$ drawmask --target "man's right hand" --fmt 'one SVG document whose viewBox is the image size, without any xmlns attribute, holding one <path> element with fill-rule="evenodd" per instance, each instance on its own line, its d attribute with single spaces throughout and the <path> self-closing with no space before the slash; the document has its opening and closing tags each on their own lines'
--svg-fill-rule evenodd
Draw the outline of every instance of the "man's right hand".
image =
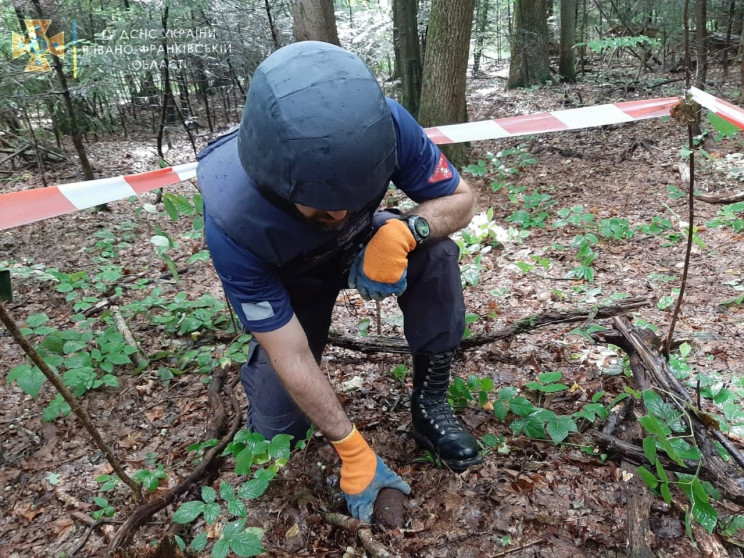
<svg viewBox="0 0 744 558">
<path fill-rule="evenodd" d="M 411 493 L 410 487 L 381 460 L 368 445 L 357 429 L 353 427 L 352 432 L 341 440 L 332 442 L 342 461 L 340 486 L 344 493 L 348 508 L 352 516 L 371 524 L 375 501 L 380 491 L 384 488 L 392 488 L 400 491 L 407 495 Z"/>
</svg>

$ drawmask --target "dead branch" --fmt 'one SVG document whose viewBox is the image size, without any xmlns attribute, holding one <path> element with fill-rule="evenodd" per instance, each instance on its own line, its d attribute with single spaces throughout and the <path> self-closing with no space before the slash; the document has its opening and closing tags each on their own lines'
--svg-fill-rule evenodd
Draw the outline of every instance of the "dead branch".
<svg viewBox="0 0 744 558">
<path fill-rule="evenodd" d="M 636 297 L 627 299 L 619 303 L 587 308 L 550 310 L 539 314 L 534 314 L 517 321 L 514 325 L 499 329 L 462 340 L 458 349 L 463 351 L 505 339 L 543 327 L 558 324 L 573 323 L 608 318 L 651 305 L 651 301 L 644 297 Z M 335 346 L 368 354 L 382 352 L 386 353 L 409 354 L 408 344 L 402 339 L 390 338 L 369 338 L 363 339 L 348 335 L 331 335 L 328 342 Z"/>
<path fill-rule="evenodd" d="M 140 503 L 143 499 L 139 484 L 128 476 L 122 467 L 118 459 L 102 437 L 85 409 L 79 405 L 77 398 L 69 391 L 60 378 L 49 366 L 21 332 L 16 323 L 6 310 L 4 304 L 0 301 L 0 320 L 6 327 L 13 338 L 21 347 L 32 362 L 39 368 L 46 378 L 55 388 L 69 405 L 72 411 L 81 422 L 105 457 L 121 480 L 130 488 L 136 501 Z"/>
<path fill-rule="evenodd" d="M 234 394 L 231 385 L 227 384 L 234 415 L 229 431 L 223 436 L 218 444 L 207 451 L 202 461 L 188 476 L 169 492 L 140 506 L 125 522 L 119 529 L 109 545 L 108 552 L 112 553 L 118 549 L 127 546 L 139 527 L 145 524 L 150 517 L 175 501 L 178 496 L 188 491 L 192 486 L 218 466 L 222 462 L 219 456 L 240 428 L 242 423 L 242 414 L 240 404 Z M 209 437 L 218 437 L 218 431 L 223 430 L 226 416 L 219 393 L 225 383 L 227 372 L 222 369 L 216 369 L 212 376 L 209 389 L 209 397 L 210 405 L 213 409 L 212 419 L 208 433 Z"/>
<path fill-rule="evenodd" d="M 122 335 L 127 344 L 137 349 L 137 352 L 133 354 L 137 371 L 138 370 L 142 370 L 147 366 L 149 362 L 146 357 L 140 346 L 136 341 L 118 307 L 114 305 L 111 308 L 111 314 L 117 329 Z"/>
<path fill-rule="evenodd" d="M 627 318 L 622 316 L 613 318 L 613 327 L 628 341 L 623 345 L 618 345 L 631 355 L 636 354 L 638 359 L 631 359 L 631 368 L 634 376 L 642 389 L 657 387 L 684 405 L 691 422 L 694 435 L 702 455 L 701 474 L 718 486 L 728 499 L 740 505 L 744 505 L 744 480 L 741 473 L 722 460 L 713 444 L 713 438 L 722 444 L 740 467 L 744 467 L 744 458 L 736 447 L 713 425 L 706 418 L 707 416 L 694 406 L 691 396 L 669 370 L 665 359 L 657 352 L 661 350 L 662 342 L 654 336 L 650 341 L 644 341 L 643 336 L 649 337 L 649 331 L 641 335 L 640 330 L 634 329 Z"/>
<path fill-rule="evenodd" d="M 382 543 L 374 539 L 372 533 L 367 524 L 357 519 L 338 513 L 326 513 L 325 518 L 326 522 L 330 524 L 341 528 L 357 536 L 366 550 L 372 558 L 393 558 L 399 556 L 387 550 Z"/>
<path fill-rule="evenodd" d="M 730 204 L 744 201 L 744 192 L 740 192 L 735 194 L 721 195 L 705 194 L 695 193 L 695 199 L 711 204 L 722 205 Z M 684 163 L 678 163 L 677 167 L 680 174 L 680 180 L 689 190 L 690 180 L 690 167 Z"/>
</svg>

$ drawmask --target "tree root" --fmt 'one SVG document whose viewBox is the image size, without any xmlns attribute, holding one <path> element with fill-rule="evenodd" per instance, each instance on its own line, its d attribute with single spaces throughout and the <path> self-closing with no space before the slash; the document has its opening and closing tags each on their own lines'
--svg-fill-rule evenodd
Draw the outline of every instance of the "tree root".
<svg viewBox="0 0 744 558">
<path fill-rule="evenodd" d="M 218 444 L 207 451 L 201 463 L 182 481 L 175 487 L 164 495 L 149 501 L 137 508 L 119 529 L 113 538 L 107 551 L 111 553 L 129 544 L 137 529 L 146 523 L 150 517 L 175 501 L 178 496 L 186 492 L 197 482 L 219 466 L 221 460 L 219 456 L 240 428 L 242 424 L 242 413 L 240 404 L 232 391 L 232 385 L 227 385 L 234 414 L 229 431 L 223 436 Z M 226 413 L 219 394 L 226 379 L 227 371 L 222 369 L 216 369 L 213 374 L 209 389 L 209 396 L 210 406 L 215 410 L 212 414 L 213 419 L 209 427 L 208 437 L 217 437 L 224 428 Z"/>
<path fill-rule="evenodd" d="M 338 513 L 326 513 L 325 518 L 326 522 L 330 524 L 341 528 L 353 534 L 356 534 L 365 549 L 372 558 L 393 558 L 399 555 L 390 552 L 385 548 L 383 544 L 376 540 L 372 534 L 371 530 L 367 524 L 357 519 Z"/>
</svg>

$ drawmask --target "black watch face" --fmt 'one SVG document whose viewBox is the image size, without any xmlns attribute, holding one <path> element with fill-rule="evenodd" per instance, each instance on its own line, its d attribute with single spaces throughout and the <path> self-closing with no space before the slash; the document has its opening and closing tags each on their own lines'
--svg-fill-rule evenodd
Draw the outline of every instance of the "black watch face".
<svg viewBox="0 0 744 558">
<path fill-rule="evenodd" d="M 418 235 L 423 239 L 425 239 L 429 236 L 430 232 L 430 227 L 429 222 L 422 218 L 419 218 L 414 221 L 414 226 Z"/>
</svg>

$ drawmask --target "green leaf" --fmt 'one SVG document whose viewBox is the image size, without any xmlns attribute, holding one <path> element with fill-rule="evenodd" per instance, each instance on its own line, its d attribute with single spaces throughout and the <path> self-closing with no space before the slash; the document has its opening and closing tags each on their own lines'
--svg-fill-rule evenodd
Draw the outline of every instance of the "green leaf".
<svg viewBox="0 0 744 558">
<path fill-rule="evenodd" d="M 535 407 L 525 398 L 521 396 L 517 396 L 509 402 L 509 407 L 512 412 L 516 415 L 522 417 L 528 416 L 530 414 L 535 410 Z"/>
<path fill-rule="evenodd" d="M 215 543 L 212 549 L 211 556 L 213 558 L 225 558 L 229 552 L 229 541 L 224 538 L 224 536 Z"/>
<path fill-rule="evenodd" d="M 538 378 L 541 382 L 546 384 L 556 382 L 562 379 L 562 372 L 548 372 L 544 373 L 538 374 Z"/>
<path fill-rule="evenodd" d="M 718 513 L 716 509 L 711 506 L 708 502 L 699 501 L 695 499 L 692 511 L 695 519 L 703 528 L 711 534 L 714 530 L 718 520 Z"/>
<path fill-rule="evenodd" d="M 174 514 L 172 520 L 173 522 L 183 524 L 188 523 L 197 518 L 204 509 L 205 505 L 202 501 L 192 501 L 182 504 Z"/>
<path fill-rule="evenodd" d="M 268 453 L 271 458 L 275 459 L 279 458 L 284 459 L 288 459 L 291 451 L 290 444 L 293 436 L 285 434 L 278 434 L 273 437 L 268 446 Z"/>
<path fill-rule="evenodd" d="M 647 436 L 643 441 L 643 448 L 644 454 L 649 463 L 654 464 L 656 461 L 657 456 L 656 445 L 656 438 L 653 436 Z"/>
<path fill-rule="evenodd" d="M 190 544 L 190 548 L 198 552 L 203 551 L 208 541 L 208 537 L 206 532 L 202 532 L 194 538 Z"/>
<path fill-rule="evenodd" d="M 661 483 L 659 486 L 660 492 L 663 499 L 667 504 L 671 503 L 672 499 L 672 498 L 668 483 Z"/>
<path fill-rule="evenodd" d="M 245 504 L 240 500 L 233 500 L 228 502 L 227 508 L 230 514 L 237 517 L 245 517 L 247 513 L 247 509 Z"/>
<path fill-rule="evenodd" d="M 662 483 L 668 483 L 669 479 L 668 475 L 664 469 L 662 465 L 660 460 L 657 460 L 655 464 L 657 473 Z"/>
<path fill-rule="evenodd" d="M 493 409 L 495 416 L 502 422 L 504 422 L 506 418 L 508 412 L 508 408 L 505 402 L 501 400 L 494 401 Z"/>
<path fill-rule="evenodd" d="M 27 323 L 28 327 L 33 328 L 37 328 L 48 321 L 49 319 L 48 315 L 44 313 L 39 314 L 30 315 L 27 319 Z"/>
<path fill-rule="evenodd" d="M 19 388 L 25 393 L 32 396 L 36 400 L 39 396 L 40 390 L 46 379 L 43 373 L 37 367 L 26 364 L 22 364 L 11 369 L 7 378 L 7 383 L 15 381 Z"/>
<path fill-rule="evenodd" d="M 252 479 L 242 484 L 238 491 L 238 496 L 242 499 L 255 499 L 261 496 L 268 488 L 269 482 L 263 479 Z"/>
<path fill-rule="evenodd" d="M 43 422 L 50 422 L 61 416 L 63 417 L 69 415 L 71 411 L 71 407 L 63 398 L 60 393 L 55 396 L 55 397 L 43 411 Z"/>
<path fill-rule="evenodd" d="M 217 492 L 211 487 L 207 485 L 203 485 L 201 492 L 201 496 L 203 501 L 208 504 L 212 503 L 216 500 Z"/>
<path fill-rule="evenodd" d="M 235 491 L 233 486 L 229 483 L 225 481 L 221 481 L 219 487 L 220 497 L 224 500 L 228 502 L 235 500 Z"/>
<path fill-rule="evenodd" d="M 71 354 L 79 351 L 85 348 L 87 344 L 82 341 L 72 340 L 64 343 L 63 350 L 64 354 Z"/>
<path fill-rule="evenodd" d="M 220 515 L 221 508 L 218 503 L 209 503 L 204 506 L 203 512 L 204 518 L 206 523 L 211 525 L 217 521 Z"/>
<path fill-rule="evenodd" d="M 516 396 L 517 388 L 509 386 L 510 387 L 505 387 L 500 389 L 498 393 L 498 397 L 503 401 L 507 401 L 512 399 Z"/>
<path fill-rule="evenodd" d="M 243 531 L 230 540 L 230 548 L 236 554 L 241 557 L 250 557 L 257 556 L 266 551 L 262 546 L 260 538 L 251 532 Z"/>
<path fill-rule="evenodd" d="M 646 484 L 649 488 L 653 489 L 657 488 L 658 484 L 658 479 L 649 471 L 643 466 L 637 467 L 637 471 L 640 477 Z"/>
<path fill-rule="evenodd" d="M 150 242 L 155 246 L 161 248 L 165 248 L 169 247 L 171 243 L 167 237 L 159 235 L 151 236 Z"/>
<path fill-rule="evenodd" d="M 545 430 L 551 438 L 555 444 L 559 444 L 561 442 L 568 436 L 569 432 L 577 432 L 577 426 L 574 420 L 568 416 L 559 416 L 552 420 L 551 420 L 546 423 Z"/>
<path fill-rule="evenodd" d="M 561 384 L 555 384 L 551 383 L 543 386 L 540 389 L 541 392 L 546 393 L 554 393 L 569 389 L 567 385 Z"/>
</svg>

